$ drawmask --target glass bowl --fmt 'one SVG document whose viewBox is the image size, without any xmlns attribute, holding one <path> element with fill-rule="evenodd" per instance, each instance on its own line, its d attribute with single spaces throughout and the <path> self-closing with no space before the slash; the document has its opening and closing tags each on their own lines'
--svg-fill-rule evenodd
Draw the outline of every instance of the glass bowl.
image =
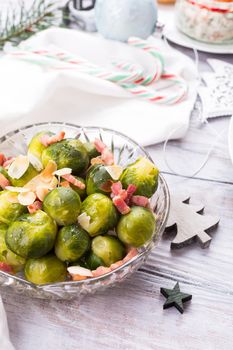
<svg viewBox="0 0 233 350">
<path fill-rule="evenodd" d="M 11 287 L 15 292 L 24 294 L 32 297 L 48 299 L 70 299 L 72 298 L 81 299 L 84 295 L 93 293 L 98 290 L 102 290 L 117 283 L 122 281 L 140 267 L 143 263 L 152 249 L 156 245 L 164 230 L 169 211 L 169 193 L 167 185 L 161 174 L 159 180 L 158 189 L 151 199 L 151 207 L 157 218 L 157 225 L 152 239 L 149 243 L 138 250 L 139 254 L 120 267 L 111 272 L 101 276 L 80 281 L 69 281 L 43 285 L 35 285 L 27 281 L 21 275 L 13 275 L 0 271 L 0 287 Z M 144 156 L 152 161 L 149 155 L 143 148 L 130 138 L 116 131 L 104 128 L 92 127 L 82 127 L 67 123 L 52 122 L 50 123 L 42 123 L 29 125 L 11 132 L 0 138 L 0 151 L 8 156 L 15 156 L 19 154 L 25 154 L 27 149 L 27 145 L 32 137 L 38 132 L 44 130 L 49 130 L 55 133 L 62 130 L 66 131 L 66 136 L 78 138 L 84 141 L 93 141 L 96 137 L 102 139 L 114 153 L 114 158 L 116 163 L 124 166 L 133 162 L 140 156 Z"/>
<path fill-rule="evenodd" d="M 196 39 L 196 40 L 214 44 L 225 44 L 233 42 L 233 1 L 217 0 L 177 0 L 176 5 L 176 23 L 180 31 L 192 38 Z"/>
</svg>

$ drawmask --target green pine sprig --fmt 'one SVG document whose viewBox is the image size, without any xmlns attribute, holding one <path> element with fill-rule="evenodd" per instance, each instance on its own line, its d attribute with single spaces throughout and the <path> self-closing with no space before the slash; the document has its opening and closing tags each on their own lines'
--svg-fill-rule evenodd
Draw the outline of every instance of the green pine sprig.
<svg viewBox="0 0 233 350">
<path fill-rule="evenodd" d="M 6 42 L 10 42 L 14 45 L 18 44 L 21 40 L 25 40 L 38 31 L 45 29 L 49 27 L 54 24 L 57 20 L 58 9 L 53 1 L 49 2 L 46 0 L 33 0 L 33 2 L 30 7 L 31 8 L 26 8 L 24 1 L 20 1 L 20 8 L 9 7 L 5 15 L 0 14 L 0 50 Z"/>
</svg>

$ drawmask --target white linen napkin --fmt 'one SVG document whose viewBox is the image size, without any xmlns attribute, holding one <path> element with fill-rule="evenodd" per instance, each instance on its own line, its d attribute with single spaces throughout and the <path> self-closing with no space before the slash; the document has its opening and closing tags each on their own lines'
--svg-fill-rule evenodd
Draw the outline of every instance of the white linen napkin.
<svg viewBox="0 0 233 350">
<path fill-rule="evenodd" d="M 170 106 L 164 106 L 142 100 L 138 98 L 132 98 L 131 94 L 115 84 L 73 71 L 67 71 L 52 70 L 40 65 L 14 57 L 10 53 L 0 58 L 0 112 L 1 134 L 22 125 L 45 121 L 64 121 L 86 126 L 89 125 L 113 128 L 126 134 L 144 145 L 152 144 L 164 141 L 172 131 L 177 130 L 173 135 L 173 139 L 183 137 L 189 125 L 189 117 L 196 98 L 196 72 L 194 64 L 188 57 L 169 47 L 161 39 L 149 38 L 154 43 L 162 50 L 165 60 L 165 66 L 168 72 L 179 73 L 186 79 L 189 89 L 187 99 L 180 103 Z M 137 55 L 138 49 L 132 48 L 125 44 L 104 39 L 97 35 L 93 35 L 68 29 L 52 28 L 39 33 L 20 45 L 21 49 L 29 47 L 35 50 L 56 48 L 72 54 L 81 56 L 95 63 L 105 65 L 114 60 L 122 59 L 140 60 L 142 64 L 148 65 L 148 54 L 143 52 Z M 146 55 L 143 63 L 142 55 Z"/>
<path fill-rule="evenodd" d="M 9 339 L 9 334 L 7 324 L 6 314 L 5 313 L 1 297 L 0 295 L 0 349 L 3 350 L 14 350 L 14 348 Z"/>
</svg>

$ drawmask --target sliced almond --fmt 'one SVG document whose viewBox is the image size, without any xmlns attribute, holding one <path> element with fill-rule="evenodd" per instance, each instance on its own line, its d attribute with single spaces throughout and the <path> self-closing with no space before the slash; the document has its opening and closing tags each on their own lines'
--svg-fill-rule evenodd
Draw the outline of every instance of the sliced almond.
<svg viewBox="0 0 233 350">
<path fill-rule="evenodd" d="M 53 171 L 53 175 L 61 176 L 70 174 L 72 173 L 72 169 L 70 168 L 63 168 L 58 170 L 54 172 Z"/>
<path fill-rule="evenodd" d="M 38 186 L 36 190 L 36 195 L 38 199 L 42 202 L 49 191 L 48 187 L 40 186 Z"/>
<path fill-rule="evenodd" d="M 43 170 L 43 166 L 41 161 L 33 154 L 29 152 L 28 153 L 28 157 L 29 161 L 35 169 L 39 172 Z"/>
<path fill-rule="evenodd" d="M 57 187 L 58 183 L 58 179 L 54 176 L 53 176 L 50 182 L 48 187 L 49 189 L 50 190 L 55 189 Z"/>
<path fill-rule="evenodd" d="M 36 199 L 36 196 L 34 192 L 25 192 L 27 193 L 22 193 L 18 194 L 18 200 L 21 205 L 27 206 L 33 204 Z"/>
<path fill-rule="evenodd" d="M 88 216 L 85 212 L 83 213 L 82 214 L 78 216 L 78 222 L 80 226 L 84 229 L 88 231 L 88 230 L 90 226 L 90 216 Z"/>
<path fill-rule="evenodd" d="M 106 171 L 107 171 L 113 180 L 118 180 L 120 177 L 123 171 L 123 167 L 116 165 L 112 165 L 114 166 L 105 166 Z"/>
<path fill-rule="evenodd" d="M 49 161 L 45 168 L 41 173 L 40 176 L 44 178 L 43 179 L 44 181 L 49 180 L 46 182 L 49 182 L 53 176 L 53 173 L 57 170 L 57 166 L 55 162 L 51 160 L 49 160 Z"/>
<path fill-rule="evenodd" d="M 8 175 L 14 179 L 18 179 L 22 177 L 27 170 L 30 164 L 29 160 L 27 156 L 20 155 L 12 162 L 8 170 Z"/>
<path fill-rule="evenodd" d="M 11 192 L 22 193 L 24 193 L 29 192 L 29 189 L 24 187 L 18 187 L 10 186 L 6 186 L 6 189 Z"/>
<path fill-rule="evenodd" d="M 71 266 L 67 268 L 68 272 L 72 275 L 76 275 L 88 277 L 92 277 L 93 275 L 91 271 L 91 270 L 84 268 L 80 266 Z"/>
</svg>

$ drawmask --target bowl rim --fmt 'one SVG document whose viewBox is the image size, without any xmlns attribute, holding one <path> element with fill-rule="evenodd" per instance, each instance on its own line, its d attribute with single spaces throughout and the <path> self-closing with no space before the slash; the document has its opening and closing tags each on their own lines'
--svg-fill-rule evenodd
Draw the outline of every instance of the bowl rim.
<svg viewBox="0 0 233 350">
<path fill-rule="evenodd" d="M 46 291 L 47 287 L 51 290 L 54 288 L 65 286 L 67 285 L 78 286 L 89 284 L 94 284 L 95 282 L 102 281 L 106 279 L 111 275 L 116 272 L 121 270 L 126 267 L 132 264 L 136 260 L 143 257 L 151 251 L 153 247 L 153 238 L 138 254 L 127 262 L 112 271 L 100 276 L 89 278 L 83 280 L 77 281 L 68 281 L 52 283 L 49 283 L 41 285 L 37 285 L 25 279 L 15 275 L 12 275 L 6 272 L 0 270 L 0 275 L 14 280 L 22 284 L 27 284 L 31 288 L 35 290 L 42 290 Z M 4 135 L 0 136 L 0 144 L 5 141 L 10 137 L 32 127 L 43 126 L 44 124 L 47 128 L 50 125 L 58 125 L 67 127 L 71 127 L 81 129 L 85 134 L 85 130 L 101 130 L 109 132 L 113 134 L 119 135 L 131 142 L 133 144 L 141 149 L 152 163 L 155 164 L 153 160 L 149 154 L 144 147 L 139 144 L 134 140 L 130 137 L 119 131 L 110 128 L 94 126 L 81 126 L 76 124 L 65 122 L 49 121 L 51 122 L 42 122 L 30 124 L 25 125 L 14 130 L 8 132 Z M 165 226 L 167 221 L 170 208 L 170 195 L 169 191 L 168 186 L 163 176 L 159 172 L 159 180 L 164 188 L 166 194 L 165 199 L 165 211 L 164 211 L 160 227 L 160 231 L 164 232 Z M 78 139 L 79 134 L 77 134 Z"/>
</svg>

